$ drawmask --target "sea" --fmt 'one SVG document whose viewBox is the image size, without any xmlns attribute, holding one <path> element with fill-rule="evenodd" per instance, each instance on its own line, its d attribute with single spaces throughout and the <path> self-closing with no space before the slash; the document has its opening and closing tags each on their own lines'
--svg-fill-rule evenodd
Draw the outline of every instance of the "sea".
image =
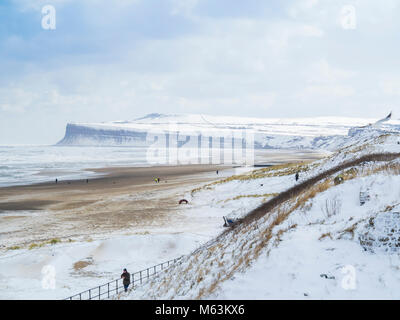
<svg viewBox="0 0 400 320">
<path fill-rule="evenodd" d="M 0 186 L 4 186 L 21 185 L 44 182 L 52 180 L 91 178 L 100 174 L 86 169 L 93 168 L 111 167 L 122 166 L 148 166 L 146 159 L 146 148 L 134 147 L 110 147 L 82 146 L 0 146 Z"/>
<path fill-rule="evenodd" d="M 121 146 L 31 146 L 0 146 L 0 187 L 31 184 L 59 180 L 65 180 L 86 179 L 100 176 L 105 173 L 98 173 L 89 169 L 113 167 L 144 167 L 156 165 L 165 165 L 169 162 L 162 155 L 166 154 L 165 150 L 156 150 L 158 156 L 154 157 L 154 149 L 149 153 L 149 148 L 143 147 Z M 320 152 L 303 150 L 261 149 L 263 150 L 252 150 L 254 157 L 251 166 L 246 162 L 246 167 L 257 167 L 289 162 L 322 158 Z M 182 155 L 180 163 L 169 163 L 174 165 L 179 164 L 202 164 L 211 163 L 231 166 L 236 163 L 216 162 L 206 158 L 194 160 L 193 155 L 197 155 L 197 150 L 192 150 L 189 155 Z M 161 159 L 158 163 L 155 159 Z"/>
</svg>

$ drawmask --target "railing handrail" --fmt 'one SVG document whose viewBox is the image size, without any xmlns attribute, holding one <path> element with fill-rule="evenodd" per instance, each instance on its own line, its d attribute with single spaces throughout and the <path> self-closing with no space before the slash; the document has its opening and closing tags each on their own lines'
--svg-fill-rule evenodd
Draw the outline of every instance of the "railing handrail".
<svg viewBox="0 0 400 320">
<path fill-rule="evenodd" d="M 63 300 L 73 300 L 74 297 L 79 297 L 79 300 L 82 300 L 82 295 L 88 294 L 89 297 L 88 300 L 92 300 L 96 298 L 100 299 L 102 295 L 108 294 L 108 298 L 110 295 L 110 289 L 109 285 L 115 283 L 116 285 L 114 289 L 111 289 L 111 292 L 115 290 L 118 294 L 118 281 L 122 281 L 122 278 L 117 278 L 106 283 L 86 290 L 68 297 Z M 166 270 L 162 268 L 166 263 L 168 268 L 171 262 L 175 263 L 180 260 L 181 260 L 183 256 L 181 257 L 169 260 L 139 271 L 137 271 L 131 274 L 132 286 L 135 286 L 135 281 L 138 282 L 139 280 L 142 285 L 142 281 L 150 278 L 150 276 L 154 276 L 157 272 L 157 267 L 161 266 L 161 271 Z M 108 288 L 107 292 L 101 293 L 101 288 L 107 286 Z M 95 290 L 98 289 L 98 294 L 93 296 L 90 294 Z M 135 279 L 135 275 L 140 275 L 141 278 Z M 148 271 L 152 269 L 154 271 L 151 275 Z M 148 273 L 143 278 L 142 275 L 143 272 Z"/>
</svg>

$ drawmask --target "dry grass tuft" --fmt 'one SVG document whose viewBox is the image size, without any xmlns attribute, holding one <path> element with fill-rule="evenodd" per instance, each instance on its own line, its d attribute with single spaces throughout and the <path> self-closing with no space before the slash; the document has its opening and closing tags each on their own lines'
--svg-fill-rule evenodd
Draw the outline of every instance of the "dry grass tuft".
<svg viewBox="0 0 400 320">
<path fill-rule="evenodd" d="M 259 198 L 261 197 L 265 199 L 277 196 L 280 193 L 268 193 L 266 194 L 262 194 L 244 195 L 239 195 L 235 197 L 224 200 L 224 202 L 232 201 L 237 200 L 244 198 Z"/>
<path fill-rule="evenodd" d="M 92 264 L 94 262 L 91 260 L 80 260 L 82 261 L 77 261 L 79 262 L 74 263 L 73 267 L 75 271 L 78 271 Z"/>
<path fill-rule="evenodd" d="M 351 237 L 351 239 L 354 239 L 355 234 L 355 230 L 359 222 L 355 223 L 351 226 L 343 230 L 340 234 L 338 238 L 338 239 L 342 239 L 345 236 L 349 234 Z"/>
<path fill-rule="evenodd" d="M 357 159 L 341 164 L 323 172 L 285 191 L 249 213 L 240 224 L 222 234 L 214 243 L 225 243 L 222 247 L 213 246 L 206 251 L 202 252 L 201 259 L 196 263 L 195 259 L 190 260 L 196 264 L 187 266 L 180 273 L 181 281 L 190 281 L 193 287 L 198 283 L 199 289 L 196 299 L 201 299 L 213 293 L 221 282 L 233 277 L 234 273 L 246 268 L 265 251 L 269 252 L 275 243 L 270 243 L 274 238 L 279 240 L 286 231 L 296 227 L 296 225 L 292 225 L 273 234 L 274 228 L 286 222 L 291 213 L 297 209 L 307 208 L 314 197 L 334 186 L 334 175 L 340 173 L 344 180 L 350 180 L 361 175 L 368 174 L 368 169 L 361 170 L 356 167 L 369 162 L 374 164 L 379 161 L 391 161 L 396 158 L 398 154 L 368 154 Z M 255 179 L 261 177 L 283 175 L 299 171 L 300 167 L 292 166 L 271 169 L 272 167 L 254 171 L 250 174 L 236 176 L 216 182 L 199 189 L 210 188 L 215 185 L 229 181 Z M 213 279 L 211 284 L 201 284 L 204 277 L 204 271 L 212 265 L 216 268 L 218 264 L 218 276 Z M 391 163 L 380 166 L 380 171 L 400 172 L 400 164 Z M 341 232 L 341 236 L 350 234 L 354 238 L 357 222 Z M 333 237 L 330 232 L 320 235 L 319 240 Z M 334 204 L 334 210 L 328 210 L 329 216 L 335 213 L 338 206 Z M 372 168 L 373 172 L 378 172 L 376 168 Z M 229 259 L 223 259 L 226 253 Z M 246 196 L 239 196 L 235 199 L 239 199 Z M 251 237 L 243 235 L 251 233 Z M 227 252 L 227 248 L 233 249 Z"/>
<path fill-rule="evenodd" d="M 326 233 L 324 233 L 320 236 L 318 240 L 320 240 L 320 241 L 328 237 L 332 240 L 333 238 L 330 232 Z"/>
<path fill-rule="evenodd" d="M 326 199 L 325 204 L 322 208 L 322 211 L 325 213 L 325 217 L 329 219 L 331 217 L 338 214 L 339 213 L 341 209 L 342 203 L 340 199 L 335 198 L 333 199 Z"/>
<path fill-rule="evenodd" d="M 18 250 L 22 248 L 19 246 L 12 246 L 7 249 L 12 250 Z"/>
<path fill-rule="evenodd" d="M 268 177 L 276 177 L 289 175 L 293 175 L 297 172 L 304 172 L 309 170 L 309 164 L 312 161 L 306 161 L 298 163 L 290 163 L 278 165 L 271 166 L 266 168 L 258 169 L 246 174 L 234 175 L 230 177 L 216 181 L 194 189 L 190 191 L 192 195 L 197 192 L 203 190 L 212 190 L 213 186 L 225 183 L 232 181 L 244 181 L 263 178 Z"/>
</svg>

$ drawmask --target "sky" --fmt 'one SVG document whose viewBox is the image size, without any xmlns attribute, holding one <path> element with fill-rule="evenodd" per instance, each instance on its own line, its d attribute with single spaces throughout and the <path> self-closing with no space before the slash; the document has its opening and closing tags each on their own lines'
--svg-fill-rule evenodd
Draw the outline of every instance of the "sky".
<svg viewBox="0 0 400 320">
<path fill-rule="evenodd" d="M 96 122 L 118 120 L 130 120 L 152 113 L 194 113 L 265 118 L 331 116 L 381 118 L 392 110 L 395 119 L 400 118 L 399 100 L 400 96 L 400 0 L 296 0 L 290 1 L 268 0 L 54 0 L 0 0 L 0 145 L 19 144 L 53 144 L 62 139 L 67 122 Z M 45 5 L 51 5 L 56 15 L 51 17 L 48 10 L 42 11 Z M 54 29 L 46 28 L 54 20 Z"/>
</svg>

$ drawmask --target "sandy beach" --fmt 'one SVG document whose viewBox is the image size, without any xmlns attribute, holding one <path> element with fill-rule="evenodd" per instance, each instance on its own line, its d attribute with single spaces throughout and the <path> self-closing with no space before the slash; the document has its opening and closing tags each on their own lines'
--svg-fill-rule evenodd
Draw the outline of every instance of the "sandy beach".
<svg viewBox="0 0 400 320">
<path fill-rule="evenodd" d="M 148 227 L 162 227 L 177 220 L 177 213 L 182 206 L 177 203 L 193 189 L 203 184 L 238 173 L 234 166 L 209 165 L 183 165 L 179 166 L 86 168 L 90 179 L 71 180 L 55 179 L 50 182 L 19 186 L 0 187 L 0 249 L 6 249 L 15 246 L 25 247 L 31 243 L 40 243 L 56 238 L 64 241 L 71 239 L 101 235 L 129 230 L 138 230 Z M 291 152 L 266 150 L 259 163 L 270 164 L 311 160 L 322 156 L 317 153 Z M 95 179 L 88 173 L 98 175 Z M 160 178 L 160 182 L 156 183 L 154 178 Z"/>
<path fill-rule="evenodd" d="M 89 180 L 64 180 L 60 177 L 57 184 L 54 179 L 50 182 L 35 184 L 0 188 L 0 258 L 2 262 L 0 270 L 0 287 L 7 289 L 2 297 L 20 297 L 29 298 L 26 288 L 27 284 L 41 298 L 62 298 L 93 285 L 97 285 L 99 281 L 112 280 L 119 271 L 120 266 L 127 266 L 134 271 L 188 253 L 223 230 L 223 215 L 230 211 L 229 206 L 222 210 L 218 207 L 210 209 L 206 204 L 192 198 L 191 191 L 207 183 L 245 172 L 255 168 L 208 165 L 185 165 L 179 166 L 136 167 L 116 167 L 87 169 Z M 271 164 L 311 160 L 319 155 L 313 154 L 275 152 L 269 151 L 264 164 Z M 47 265 L 54 265 L 57 269 L 57 290 L 54 292 L 43 289 L 41 283 L 43 267 Z M 189 204 L 179 205 L 179 200 L 187 197 Z M 160 178 L 160 183 L 155 183 L 154 178 Z M 98 175 L 95 179 L 93 173 Z"/>
<path fill-rule="evenodd" d="M 229 167 L 198 165 L 188 165 L 186 166 L 174 166 L 135 168 L 121 167 L 97 169 L 88 169 L 105 175 L 94 179 L 73 180 L 44 183 L 31 185 L 0 188 L 0 217 L 1 229 L 0 236 L 2 249 L 12 246 L 23 246 L 33 242 L 41 242 L 55 238 L 64 240 L 80 236 L 92 236 L 98 234 L 148 226 L 161 226 L 166 224 L 173 216 L 169 214 L 180 205 L 178 203 L 185 193 L 200 184 L 218 179 L 223 175 L 222 171 L 233 170 Z M 159 184 L 154 181 L 155 177 L 161 178 Z M 218 176 L 215 170 L 219 170 Z"/>
<path fill-rule="evenodd" d="M 198 175 L 228 168 L 229 167 L 198 165 L 188 165 L 186 166 L 131 167 L 116 167 L 96 169 L 86 169 L 103 175 L 95 178 L 75 180 L 61 180 L 42 183 L 29 185 L 6 187 L 0 188 L 0 211 L 31 210 L 59 210 L 77 208 L 98 201 L 100 198 L 108 195 L 121 194 L 132 191 L 138 191 L 138 186 L 142 190 L 161 190 L 175 186 L 177 182 L 183 182 L 181 178 L 186 177 L 191 181 L 198 179 Z M 160 184 L 153 181 L 156 177 L 160 178 Z"/>
</svg>

